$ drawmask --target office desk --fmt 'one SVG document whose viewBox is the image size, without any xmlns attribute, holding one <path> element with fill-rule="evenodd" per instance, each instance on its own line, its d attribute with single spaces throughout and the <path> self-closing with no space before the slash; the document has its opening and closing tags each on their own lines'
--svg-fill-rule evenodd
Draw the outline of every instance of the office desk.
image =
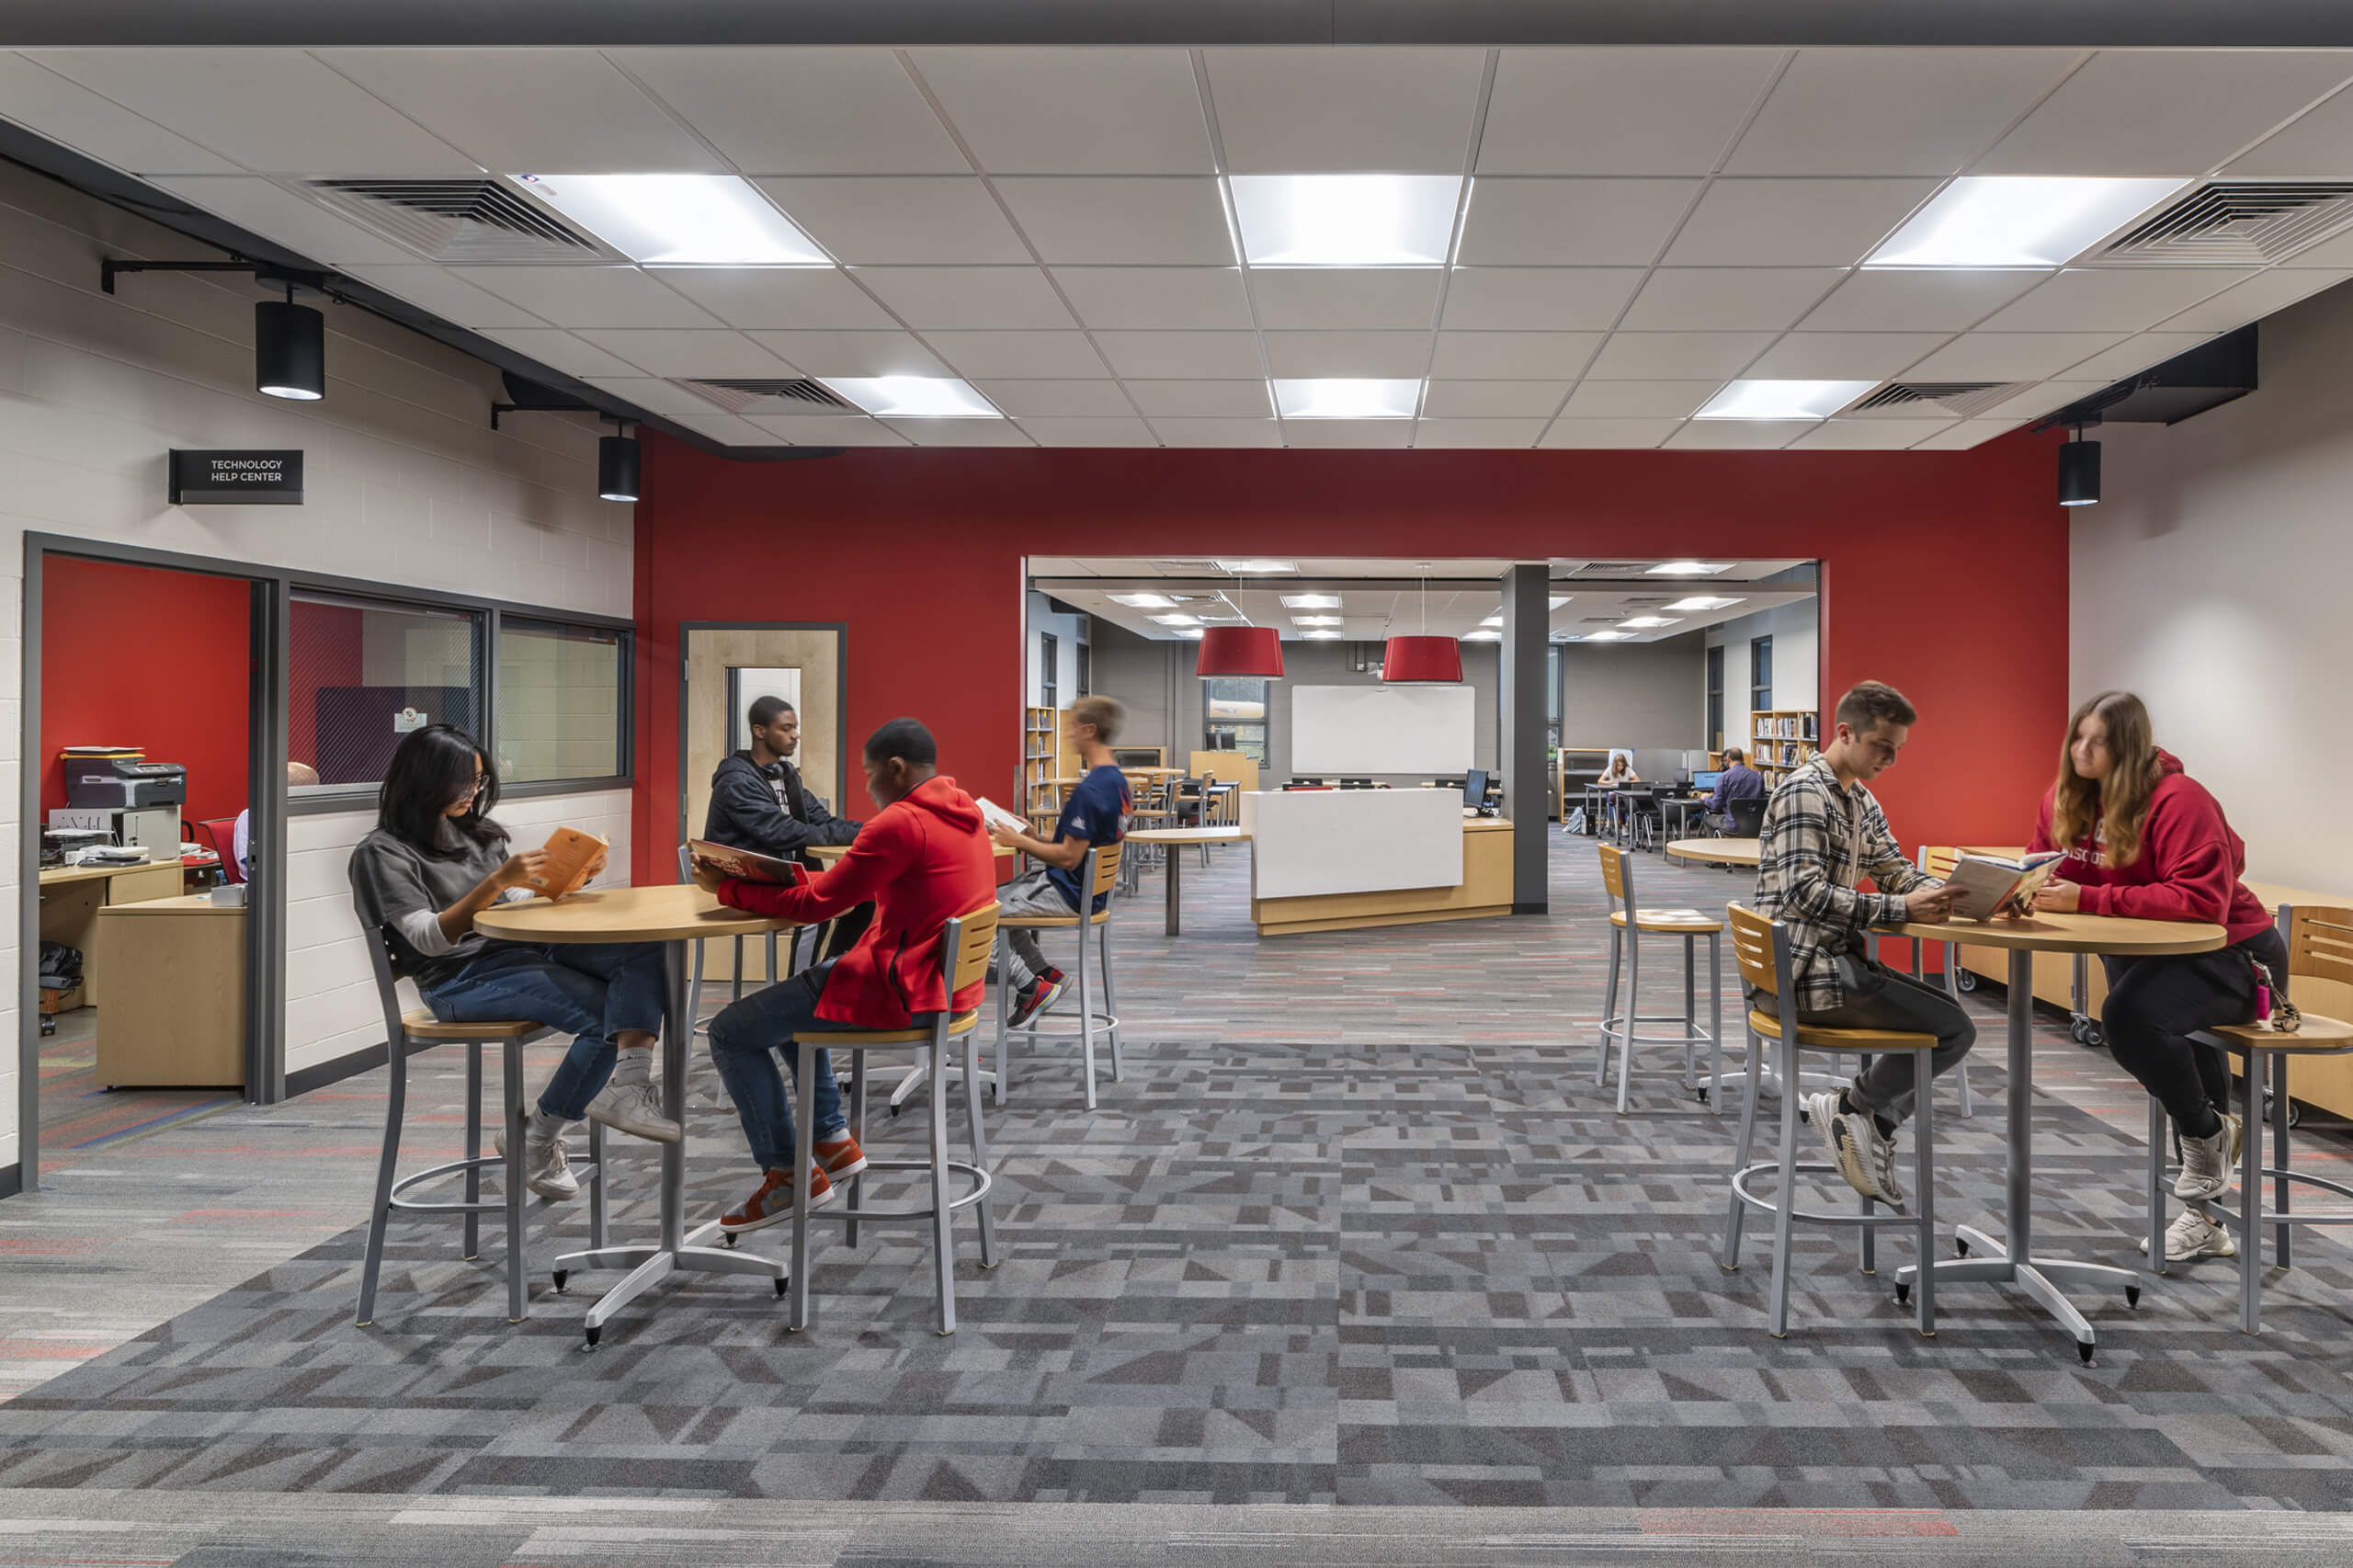
<svg viewBox="0 0 2353 1568">
<path fill-rule="evenodd" d="M 207 894 L 188 894 L 108 904 L 98 910 L 95 923 L 99 960 L 110 972 L 136 980 L 116 984 L 100 1014 L 96 1037 L 96 1077 L 102 1086 L 244 1086 L 244 1077 L 246 908 L 214 904 Z M 177 865 L 165 867 L 176 878 Z"/>
<path fill-rule="evenodd" d="M 73 1006 L 99 1005 L 102 963 L 97 953 L 97 914 L 106 906 L 178 897 L 183 892 L 183 868 L 175 859 L 127 866 L 52 868 L 40 871 L 40 938 L 75 948 L 84 957 L 83 983 L 78 992 L 67 994 Z"/>
<path fill-rule="evenodd" d="M 1243 795 L 1243 829 L 1253 840 L 1252 916 L 1261 937 L 1501 915 L 1511 910 L 1511 822 L 1503 818 L 1463 818 L 1461 791 L 1449 790 L 1258 791 Z"/>
</svg>

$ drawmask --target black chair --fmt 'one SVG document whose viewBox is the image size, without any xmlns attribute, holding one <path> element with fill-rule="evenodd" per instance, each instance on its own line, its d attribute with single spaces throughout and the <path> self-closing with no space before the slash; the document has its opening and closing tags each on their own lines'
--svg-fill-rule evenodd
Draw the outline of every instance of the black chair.
<svg viewBox="0 0 2353 1568">
<path fill-rule="evenodd" d="M 1728 801 L 1726 807 L 1729 827 L 1725 836 L 1740 838 L 1759 837 L 1766 802 L 1762 797 Z"/>
</svg>

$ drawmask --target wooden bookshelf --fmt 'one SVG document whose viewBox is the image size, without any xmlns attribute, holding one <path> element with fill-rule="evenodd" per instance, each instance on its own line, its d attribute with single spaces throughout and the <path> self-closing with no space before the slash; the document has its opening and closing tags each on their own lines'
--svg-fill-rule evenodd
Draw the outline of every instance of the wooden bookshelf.
<svg viewBox="0 0 2353 1568">
<path fill-rule="evenodd" d="M 1026 814 L 1044 811 L 1051 815 L 1060 809 L 1059 791 L 1048 781 L 1063 775 L 1061 712 L 1052 707 L 1025 707 L 1022 756 L 1022 809 Z"/>
<path fill-rule="evenodd" d="M 1819 715 L 1812 710 L 1756 710 L 1752 714 L 1749 765 L 1764 776 L 1768 790 L 1816 754 L 1819 743 Z"/>
</svg>

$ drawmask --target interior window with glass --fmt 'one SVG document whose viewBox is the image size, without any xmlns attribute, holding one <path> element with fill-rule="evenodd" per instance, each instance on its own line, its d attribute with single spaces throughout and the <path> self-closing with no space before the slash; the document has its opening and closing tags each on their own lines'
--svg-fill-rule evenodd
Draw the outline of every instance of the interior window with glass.
<svg viewBox="0 0 2353 1568">
<path fill-rule="evenodd" d="M 618 631 L 501 618 L 496 737 L 499 770 L 505 782 L 609 778 L 624 772 L 621 756 L 622 637 Z"/>
<path fill-rule="evenodd" d="M 297 590 L 290 600 L 289 760 L 313 770 L 317 781 L 291 784 L 292 793 L 379 784 L 401 736 L 429 722 L 449 722 L 479 736 L 483 732 L 482 616 L 472 612 Z"/>
<path fill-rule="evenodd" d="M 1751 642 L 1751 692 L 1750 706 L 1753 710 L 1765 710 L 1772 709 L 1772 640 L 1770 636 L 1754 638 Z"/>
<path fill-rule="evenodd" d="M 1720 644 L 1708 649 L 1706 658 L 1707 700 L 1706 726 L 1710 749 L 1720 749 L 1726 744 L 1723 733 L 1723 715 L 1724 647 Z"/>
<path fill-rule="evenodd" d="M 1267 764 L 1268 681 L 1256 678 L 1218 677 L 1204 681 L 1205 747 L 1211 750 L 1233 750 L 1242 752 L 1262 765 Z"/>
</svg>

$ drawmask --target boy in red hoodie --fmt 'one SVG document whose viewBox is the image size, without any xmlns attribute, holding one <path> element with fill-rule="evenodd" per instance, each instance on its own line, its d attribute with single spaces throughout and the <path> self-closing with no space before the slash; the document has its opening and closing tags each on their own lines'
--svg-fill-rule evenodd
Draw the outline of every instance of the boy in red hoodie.
<svg viewBox="0 0 2353 1568">
<path fill-rule="evenodd" d="M 2110 987 L 2102 1010 L 2102 1028 L 2114 1057 L 2164 1105 L 2177 1130 L 2183 1155 L 2175 1194 L 2194 1202 L 2215 1199 L 2225 1190 L 2245 1134 L 2240 1116 L 2228 1112 L 2230 1076 L 2225 1053 L 2190 1040 L 2195 1031 L 2254 1019 L 2258 962 L 2284 994 L 2288 955 L 2271 914 L 2242 882 L 2245 849 L 2212 795 L 2187 776 L 2177 759 L 2154 745 L 2147 710 L 2134 694 L 2110 690 L 2086 701 L 2072 717 L 2056 781 L 2041 803 L 2031 850 L 2061 849 L 2065 855 L 2035 899 L 2039 910 L 2222 925 L 2229 945 L 2207 953 L 2125 960 L 2103 957 Z M 2192 1206 L 2169 1228 L 2165 1250 L 2171 1261 L 2235 1255 L 2235 1244 L 2226 1232 Z"/>
<path fill-rule="evenodd" d="M 977 1007 L 983 987 L 978 982 L 949 998 L 945 994 L 938 934 L 946 919 L 995 904 L 995 855 L 977 804 L 951 778 L 937 776 L 937 743 L 922 723 L 904 717 L 880 727 L 864 744 L 863 764 L 869 792 L 879 810 L 835 866 L 799 888 L 720 878 L 698 868 L 697 880 L 730 906 L 812 925 L 872 900 L 875 915 L 852 949 L 731 1005 L 712 1021 L 712 1052 L 765 1179 L 745 1203 L 721 1218 L 730 1234 L 762 1228 L 793 1211 L 795 1128 L 775 1052 L 780 1046 L 794 1073 L 814 1072 L 814 1165 L 808 1175 L 812 1208 L 831 1201 L 835 1183 L 865 1170 L 867 1160 L 848 1130 L 828 1052 L 819 1048 L 807 1064 L 793 1039 L 835 1030 L 893 1030 L 913 1028 L 926 1014 Z"/>
</svg>

